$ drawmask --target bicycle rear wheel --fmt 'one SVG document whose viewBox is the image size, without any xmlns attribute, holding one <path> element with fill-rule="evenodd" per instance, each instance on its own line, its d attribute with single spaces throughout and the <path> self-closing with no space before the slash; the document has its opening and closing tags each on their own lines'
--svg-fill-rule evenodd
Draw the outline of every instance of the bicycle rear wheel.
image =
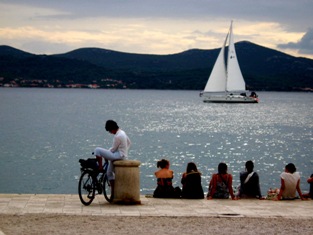
<svg viewBox="0 0 313 235">
<path fill-rule="evenodd" d="M 103 193 L 106 200 L 111 203 L 113 199 L 113 197 L 111 185 L 106 175 L 103 180 Z"/>
<path fill-rule="evenodd" d="M 88 205 L 90 205 L 95 197 L 95 185 L 93 181 L 93 174 L 95 174 L 91 171 L 84 171 L 81 176 L 79 182 L 78 189 L 79 197 L 82 203 L 83 204 L 87 206 Z"/>
</svg>

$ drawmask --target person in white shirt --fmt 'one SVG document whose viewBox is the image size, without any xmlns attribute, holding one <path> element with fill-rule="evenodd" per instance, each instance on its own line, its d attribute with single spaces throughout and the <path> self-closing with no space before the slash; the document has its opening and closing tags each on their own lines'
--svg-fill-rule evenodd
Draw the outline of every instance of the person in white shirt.
<svg viewBox="0 0 313 235">
<path fill-rule="evenodd" d="M 298 172 L 296 172 L 296 168 L 294 164 L 290 163 L 285 166 L 285 172 L 281 173 L 280 178 L 281 176 L 281 185 L 279 193 L 277 197 L 277 200 L 286 199 L 295 199 L 296 197 L 296 192 L 298 192 L 300 198 L 303 200 L 303 196 L 300 187 L 300 176 Z"/>
<path fill-rule="evenodd" d="M 132 142 L 130 140 L 124 131 L 120 129 L 116 122 L 112 120 L 108 120 L 106 123 L 105 128 L 109 133 L 114 134 L 113 143 L 111 148 L 110 149 L 106 149 L 99 147 L 97 147 L 94 151 L 94 155 L 95 153 L 99 166 L 99 170 L 102 170 L 102 158 L 103 158 L 108 161 L 109 161 L 109 163 L 107 171 L 108 180 L 110 181 L 111 185 L 112 192 L 114 192 L 114 182 L 115 178 L 113 161 L 127 159 L 128 155 L 128 151 Z"/>
</svg>

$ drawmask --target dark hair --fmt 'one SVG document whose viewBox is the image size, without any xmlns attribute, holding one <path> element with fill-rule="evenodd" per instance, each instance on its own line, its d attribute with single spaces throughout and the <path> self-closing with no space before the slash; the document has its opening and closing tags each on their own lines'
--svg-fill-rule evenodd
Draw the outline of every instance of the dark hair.
<svg viewBox="0 0 313 235">
<path fill-rule="evenodd" d="M 169 166 L 169 161 L 165 159 L 163 159 L 157 162 L 157 167 L 162 169 L 166 167 L 168 164 Z"/>
<path fill-rule="evenodd" d="M 292 173 L 296 172 L 296 168 L 294 164 L 292 163 L 290 163 L 286 165 L 285 168 L 289 173 L 294 174 Z"/>
<path fill-rule="evenodd" d="M 227 172 L 227 167 L 226 163 L 219 163 L 218 168 L 218 173 L 221 174 L 226 174 Z"/>
<path fill-rule="evenodd" d="M 191 162 L 190 161 L 187 165 L 186 173 L 190 173 L 191 171 L 198 172 L 197 168 L 195 163 Z"/>
<path fill-rule="evenodd" d="M 253 171 L 254 167 L 254 163 L 250 160 L 246 162 L 245 165 L 245 166 L 247 170 L 247 172 L 251 173 Z"/>
<path fill-rule="evenodd" d="M 107 120 L 106 125 L 105 123 L 105 127 L 106 131 L 110 131 L 109 132 L 113 130 L 118 130 L 119 128 L 119 127 L 115 121 L 111 120 Z"/>
</svg>

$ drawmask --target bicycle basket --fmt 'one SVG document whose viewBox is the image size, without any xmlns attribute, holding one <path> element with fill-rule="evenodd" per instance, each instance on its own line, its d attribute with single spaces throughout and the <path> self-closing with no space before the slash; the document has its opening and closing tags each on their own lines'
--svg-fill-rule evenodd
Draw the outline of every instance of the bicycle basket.
<svg viewBox="0 0 313 235">
<path fill-rule="evenodd" d="M 95 170 L 98 169 L 98 164 L 97 159 L 93 158 L 89 158 L 87 159 L 80 159 L 79 161 L 81 165 L 82 168 L 87 168 Z"/>
</svg>

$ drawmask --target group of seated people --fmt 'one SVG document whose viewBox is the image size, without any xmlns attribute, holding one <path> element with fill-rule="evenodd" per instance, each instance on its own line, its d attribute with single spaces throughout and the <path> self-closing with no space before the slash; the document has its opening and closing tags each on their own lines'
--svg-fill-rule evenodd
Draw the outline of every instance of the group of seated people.
<svg viewBox="0 0 313 235">
<path fill-rule="evenodd" d="M 265 199 L 261 193 L 258 173 L 254 171 L 254 163 L 251 161 L 247 161 L 245 165 L 246 170 L 240 173 L 240 184 L 238 187 L 238 193 L 234 194 L 232 183 L 233 179 L 232 175 L 227 172 L 227 165 L 221 162 L 218 166 L 218 173 L 213 174 L 210 181 L 207 195 L 207 199 L 227 199 L 231 197 L 231 199 L 236 200 L 242 198 L 252 198 Z M 204 199 L 204 194 L 201 182 L 201 172 L 198 171 L 195 163 L 189 162 L 185 173 L 183 173 L 181 178 L 182 188 L 173 186 L 172 181 L 174 174 L 170 167 L 170 161 L 163 159 L 157 162 L 157 167 L 161 169 L 157 171 L 156 170 L 155 175 L 157 179 L 157 186 L 152 197 L 159 198 L 174 198 L 197 199 Z M 300 176 L 293 163 L 290 163 L 285 166 L 285 171 L 280 175 L 281 181 L 280 189 L 272 190 L 268 193 L 273 196 L 272 200 L 289 200 L 297 198 L 296 193 L 297 191 L 300 199 L 310 198 L 313 199 L 313 173 L 307 181 L 310 185 L 310 191 L 306 194 L 302 194 L 300 187 Z"/>
<path fill-rule="evenodd" d="M 157 187 L 154 192 L 153 197 L 160 198 L 178 198 L 183 197 L 181 198 L 198 199 L 204 199 L 204 194 L 201 182 L 201 173 L 197 169 L 196 165 L 192 162 L 188 163 L 186 171 L 182 176 L 181 181 L 183 185 L 182 190 L 178 187 L 173 188 L 172 181 L 174 174 L 172 170 L 170 170 L 170 164 L 168 160 L 164 159 L 157 162 L 157 167 L 161 169 L 157 171 L 156 170 L 155 175 L 157 179 Z"/>
</svg>

